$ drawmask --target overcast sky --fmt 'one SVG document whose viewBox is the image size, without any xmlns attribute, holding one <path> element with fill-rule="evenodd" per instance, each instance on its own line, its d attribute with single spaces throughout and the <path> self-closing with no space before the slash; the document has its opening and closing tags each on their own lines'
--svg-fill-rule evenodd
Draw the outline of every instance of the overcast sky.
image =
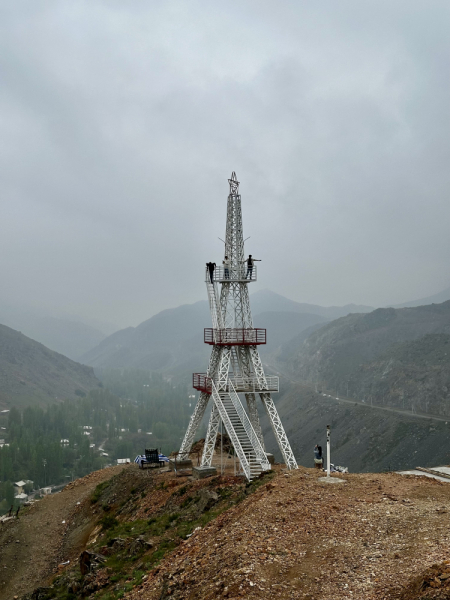
<svg viewBox="0 0 450 600">
<path fill-rule="evenodd" d="M 328 305 L 354 302 L 376 306 L 410 300 L 438 292 L 449 285 L 450 11 L 449 0 L 256 1 L 113 1 L 1 1 L 0 8 L 0 182 L 2 213 L 0 225 L 1 299 L 110 321 L 120 326 L 135 325 L 163 309 L 207 298 L 203 281 L 204 262 L 222 260 L 228 182 L 233 169 L 241 183 L 246 250 L 262 260 L 254 290 L 269 288 L 297 301 Z"/>
</svg>

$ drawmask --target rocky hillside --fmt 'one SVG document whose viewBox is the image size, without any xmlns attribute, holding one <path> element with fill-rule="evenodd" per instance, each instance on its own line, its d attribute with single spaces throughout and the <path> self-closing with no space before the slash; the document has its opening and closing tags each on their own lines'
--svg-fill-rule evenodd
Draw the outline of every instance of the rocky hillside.
<svg viewBox="0 0 450 600">
<path fill-rule="evenodd" d="M 66 398 L 75 398 L 99 386 L 99 382 L 95 376 L 92 368 L 75 362 L 62 355 L 50 350 L 41 344 L 6 326 L 0 324 L 0 407 L 7 408 L 13 404 L 22 405 L 33 403 L 39 403 L 44 404 Z"/>
<path fill-rule="evenodd" d="M 195 482 L 188 474 L 176 477 L 175 473 L 139 471 L 136 465 L 104 470 L 68 485 L 62 492 L 24 509 L 19 519 L 11 518 L 0 527 L 1 600 L 37 600 L 94 598 L 108 600 L 123 597 L 130 600 L 197 600 L 237 599 L 264 600 L 268 598 L 334 600 L 413 600 L 448 597 L 450 587 L 449 568 L 449 483 L 394 474 L 346 474 L 340 483 L 326 484 L 320 481 L 321 473 L 304 467 L 289 473 L 279 466 L 251 484 L 229 474 Z"/>
<path fill-rule="evenodd" d="M 328 324 L 281 352 L 280 359 L 285 367 L 299 380 L 317 382 L 321 386 L 356 399 L 364 399 L 369 402 L 446 416 L 450 416 L 450 300 L 441 304 L 399 309 L 378 309 L 368 314 L 351 314 Z"/>
<path fill-rule="evenodd" d="M 314 391 L 314 386 L 309 387 L 301 384 L 292 384 L 277 401 L 277 407 L 293 450 L 298 462 L 306 466 L 313 466 L 313 449 L 316 444 L 326 447 L 326 426 L 330 423 L 332 434 L 332 462 L 348 467 L 351 472 L 377 472 L 393 470 L 406 470 L 416 466 L 431 467 L 442 464 L 450 464 L 450 446 L 449 441 L 450 421 L 425 418 L 406 411 L 397 411 L 384 407 L 330 398 Z M 281 456 L 270 426 L 265 415 L 262 422 L 267 449 L 281 461 Z"/>
</svg>

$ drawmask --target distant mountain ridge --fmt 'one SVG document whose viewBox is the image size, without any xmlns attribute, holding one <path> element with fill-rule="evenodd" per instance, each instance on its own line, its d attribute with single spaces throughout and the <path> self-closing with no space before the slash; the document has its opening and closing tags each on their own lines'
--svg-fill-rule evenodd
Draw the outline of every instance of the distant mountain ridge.
<svg viewBox="0 0 450 600">
<path fill-rule="evenodd" d="M 443 303 L 400 309 L 388 308 L 376 310 L 368 314 L 352 314 L 327 324 L 296 345 L 286 348 L 279 356 L 286 367 L 302 381 L 317 382 L 326 389 L 333 390 L 357 399 L 371 399 L 375 403 L 382 403 L 399 408 L 412 407 L 419 411 L 450 416 L 450 300 Z"/>
<path fill-rule="evenodd" d="M 100 384 L 95 376 L 92 368 L 75 362 L 66 357 L 47 348 L 43 345 L 4 325 L 0 325 L 0 406 L 5 407 L 37 403 L 46 404 L 58 400 L 75 398 L 97 388 Z"/>
<path fill-rule="evenodd" d="M 81 356 L 80 361 L 99 369 L 116 368 L 139 368 L 151 370 L 174 370 L 188 372 L 206 369 L 211 348 L 203 343 L 203 328 L 212 326 L 208 303 L 204 300 L 193 304 L 165 310 L 152 317 L 134 328 L 130 327 L 119 331 L 108 337 L 94 348 Z M 349 307 L 357 309 L 357 306 L 325 308 L 312 305 L 304 305 L 267 290 L 263 290 L 252 295 L 250 299 L 255 326 L 267 328 L 267 346 L 260 348 L 263 354 L 274 352 L 284 342 L 300 333 L 306 328 L 327 322 L 329 318 L 326 314 L 348 314 Z M 325 313 L 321 315 L 313 312 L 314 308 Z M 302 307 L 307 307 L 307 311 L 302 311 Z"/>
<path fill-rule="evenodd" d="M 264 289 L 253 294 L 250 297 L 252 308 L 254 314 L 271 311 L 303 313 L 308 314 L 313 314 L 321 316 L 328 320 L 335 319 L 353 313 L 364 313 L 374 311 L 373 307 L 363 305 L 349 304 L 341 307 L 337 306 L 324 307 L 317 305 L 296 302 L 268 289 Z"/>
<path fill-rule="evenodd" d="M 433 304 L 439 304 L 444 302 L 450 300 L 450 287 L 436 294 L 417 300 L 407 302 L 391 306 L 394 308 L 414 307 Z"/>
<path fill-rule="evenodd" d="M 44 312 L 23 307 L 13 306 L 4 302 L 0 302 L 0 323 L 12 328 L 41 343 L 47 347 L 74 360 L 99 343 L 105 338 L 106 334 L 90 324 L 78 321 L 71 317 L 51 316 Z"/>
</svg>

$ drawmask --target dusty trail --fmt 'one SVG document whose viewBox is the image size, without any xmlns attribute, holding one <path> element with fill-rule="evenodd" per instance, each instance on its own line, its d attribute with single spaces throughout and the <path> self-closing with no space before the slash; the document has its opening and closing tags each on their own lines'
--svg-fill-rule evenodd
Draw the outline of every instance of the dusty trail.
<svg viewBox="0 0 450 600">
<path fill-rule="evenodd" d="M 95 472 L 70 484 L 61 492 L 43 499 L 24 511 L 17 519 L 8 521 L 0 527 L 0 600 L 10 600 L 14 597 L 30 592 L 37 587 L 45 585 L 47 578 L 57 569 L 59 562 L 76 559 L 82 546 L 94 525 L 89 498 L 97 485 L 117 474 L 125 467 L 121 465 Z M 71 535 L 70 529 L 74 522 L 75 512 L 78 527 L 76 536 Z M 82 526 L 80 529 L 80 515 L 82 515 Z M 69 543 L 65 543 L 67 538 L 71 538 Z"/>
</svg>

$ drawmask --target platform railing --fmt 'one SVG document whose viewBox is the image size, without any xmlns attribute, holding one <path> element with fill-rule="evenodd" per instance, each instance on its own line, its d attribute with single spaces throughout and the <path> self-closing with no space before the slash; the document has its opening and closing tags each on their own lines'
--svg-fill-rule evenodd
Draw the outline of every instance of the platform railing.
<svg viewBox="0 0 450 600">
<path fill-rule="evenodd" d="M 270 392 L 275 393 L 279 392 L 279 376 L 272 376 L 266 377 L 264 383 L 259 382 L 256 376 L 250 376 L 246 377 L 240 376 L 233 376 L 228 379 L 231 381 L 234 388 L 238 393 L 251 393 Z M 206 373 L 193 373 L 193 388 L 201 392 L 211 393 L 212 389 L 212 378 L 207 377 Z M 226 391 L 229 391 L 227 387 Z"/>
<path fill-rule="evenodd" d="M 227 268 L 223 266 L 216 266 L 213 272 L 211 274 L 207 266 L 205 272 L 205 279 L 206 283 L 217 282 L 225 283 L 230 282 L 253 282 L 257 280 L 257 267 L 255 266 L 250 270 L 245 262 L 243 265 L 236 267 L 231 266 Z"/>
<path fill-rule="evenodd" d="M 246 377 L 235 376 L 229 378 L 237 392 L 272 392 L 276 393 L 279 392 L 279 376 L 273 376 L 265 377 L 266 382 L 263 384 L 259 383 L 256 376 Z"/>
<path fill-rule="evenodd" d="M 257 345 L 266 344 L 266 329 L 258 328 L 232 328 L 222 329 L 204 328 L 204 341 L 206 344 L 223 346 L 230 345 Z"/>
<path fill-rule="evenodd" d="M 199 391 L 208 393 L 212 393 L 212 378 L 207 377 L 206 373 L 193 373 L 193 388 Z"/>
</svg>

